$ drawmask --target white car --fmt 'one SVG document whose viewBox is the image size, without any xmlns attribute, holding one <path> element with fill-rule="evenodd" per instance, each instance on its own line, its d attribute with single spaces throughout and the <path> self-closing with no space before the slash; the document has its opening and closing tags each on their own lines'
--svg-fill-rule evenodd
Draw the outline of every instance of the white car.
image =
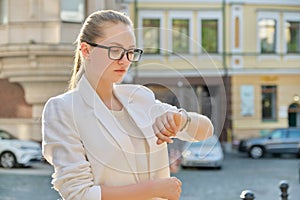
<svg viewBox="0 0 300 200">
<path fill-rule="evenodd" d="M 39 143 L 31 141 L 20 140 L 16 138 L 6 131 L 2 130 L 0 130 L 0 166 L 4 168 L 11 168 L 22 165 L 23 166 L 30 166 L 33 160 L 34 161 L 41 160 L 42 156 L 41 151 L 41 147 Z"/>
<path fill-rule="evenodd" d="M 214 135 L 203 141 L 195 142 L 188 142 L 185 146 L 184 151 L 182 155 L 182 160 L 181 164 L 182 168 L 191 167 L 210 167 L 214 168 L 221 169 L 224 157 L 223 149 L 222 148 L 217 136 Z"/>
</svg>

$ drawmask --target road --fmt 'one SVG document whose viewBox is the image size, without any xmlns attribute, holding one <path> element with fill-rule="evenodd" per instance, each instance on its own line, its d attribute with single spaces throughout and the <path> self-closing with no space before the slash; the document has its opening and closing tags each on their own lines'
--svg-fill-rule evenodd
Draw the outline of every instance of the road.
<svg viewBox="0 0 300 200">
<path fill-rule="evenodd" d="M 257 200 L 278 200 L 280 192 L 279 187 L 279 183 L 282 179 L 288 181 L 289 185 L 288 194 L 289 192 L 289 200 L 300 200 L 299 168 L 300 159 L 289 156 L 285 156 L 278 158 L 270 157 L 256 160 L 240 155 L 227 155 L 226 156 L 222 170 L 196 169 L 181 170 L 176 176 L 183 181 L 183 191 L 181 200 L 229 200 L 240 199 L 239 196 L 242 191 L 246 189 L 253 191 Z"/>
<path fill-rule="evenodd" d="M 253 191 L 257 200 L 278 200 L 280 192 L 278 185 L 281 180 L 287 180 L 289 184 L 289 200 L 300 200 L 299 167 L 300 159 L 291 156 L 275 157 L 277 158 L 269 157 L 257 160 L 251 159 L 239 154 L 226 154 L 223 166 L 221 170 L 203 169 L 182 169 L 174 175 L 183 181 L 183 191 L 180 200 L 229 200 L 240 199 L 239 196 L 243 190 L 248 189 Z M 55 200 L 59 199 L 59 195 L 52 189 L 50 185 L 52 169 L 48 164 L 36 164 L 30 168 L 4 170 L 0 168 L 0 200 Z"/>
</svg>

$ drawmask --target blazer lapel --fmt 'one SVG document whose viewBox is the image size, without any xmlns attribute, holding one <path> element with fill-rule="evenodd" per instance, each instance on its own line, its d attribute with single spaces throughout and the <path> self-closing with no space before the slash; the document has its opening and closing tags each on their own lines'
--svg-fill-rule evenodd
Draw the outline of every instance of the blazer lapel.
<svg viewBox="0 0 300 200">
<path fill-rule="evenodd" d="M 127 110 L 129 114 L 140 129 L 147 141 L 150 149 L 149 155 L 149 159 L 150 175 L 153 179 L 158 170 L 168 168 L 169 164 L 166 143 L 159 145 L 156 144 L 157 137 L 155 135 L 152 128 L 152 124 L 154 123 L 154 119 L 158 116 L 162 114 L 167 111 L 161 105 L 156 103 L 155 99 L 151 97 L 146 97 L 141 100 L 139 96 L 148 95 L 146 94 L 137 94 L 144 90 L 134 85 L 115 85 L 114 90 L 115 94 L 122 104 Z"/>
<path fill-rule="evenodd" d="M 134 153 L 134 148 L 130 139 L 122 130 L 121 126 L 106 106 L 99 97 L 88 81 L 84 75 L 83 75 L 80 81 L 79 86 L 79 90 L 86 103 L 88 103 L 93 109 L 93 111 L 95 115 L 100 122 L 112 136 L 115 140 L 121 149 L 129 164 L 133 173 L 134 173 L 137 181 L 139 180 L 137 173 L 136 159 Z"/>
</svg>

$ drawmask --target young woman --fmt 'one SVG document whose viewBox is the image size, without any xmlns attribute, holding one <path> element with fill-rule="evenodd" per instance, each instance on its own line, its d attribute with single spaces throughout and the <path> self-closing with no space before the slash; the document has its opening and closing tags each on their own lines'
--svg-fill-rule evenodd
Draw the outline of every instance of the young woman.
<svg viewBox="0 0 300 200">
<path fill-rule="evenodd" d="M 53 185 L 63 198 L 69 200 L 137 200 L 160 199 L 178 200 L 181 192 L 181 181 L 174 177 L 170 177 L 167 144 L 172 142 L 172 136 L 184 140 L 202 140 L 213 134 L 213 126 L 208 118 L 200 114 L 188 112 L 170 105 L 162 103 L 156 100 L 152 91 L 140 85 L 120 84 L 132 62 L 139 61 L 143 51 L 137 48 L 132 23 L 128 17 L 116 11 L 107 10 L 94 12 L 87 18 L 78 36 L 74 68 L 69 91 L 61 95 L 52 98 L 46 103 L 43 114 L 43 154 L 47 161 L 54 166 Z"/>
</svg>

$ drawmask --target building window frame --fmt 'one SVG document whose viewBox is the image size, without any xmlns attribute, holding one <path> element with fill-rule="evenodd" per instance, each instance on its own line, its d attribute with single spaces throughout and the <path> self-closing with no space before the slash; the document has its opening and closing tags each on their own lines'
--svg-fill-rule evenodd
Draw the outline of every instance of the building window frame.
<svg viewBox="0 0 300 200">
<path fill-rule="evenodd" d="M 189 44 L 188 52 L 179 54 L 189 54 L 193 53 L 193 48 L 194 32 L 194 28 L 193 23 L 194 25 L 193 12 L 191 11 L 170 11 L 169 14 L 168 30 L 173 30 L 173 20 L 176 19 L 183 20 L 187 19 L 189 22 Z M 168 48 L 170 52 L 173 52 L 173 34 L 172 36 L 173 31 L 169 31 L 168 34 L 169 39 L 168 42 Z"/>
<path fill-rule="evenodd" d="M 217 42 L 217 51 L 215 54 L 219 54 L 223 52 L 223 40 L 222 35 L 223 27 L 222 16 L 222 12 L 220 11 L 200 11 L 199 13 L 198 11 L 198 16 L 197 21 L 198 19 L 198 30 L 197 30 L 199 38 L 198 40 L 201 45 L 199 45 L 198 50 L 201 53 L 206 53 L 206 51 L 203 51 L 202 46 L 202 20 L 217 20 Z M 215 53 L 211 53 L 213 54 Z"/>
<path fill-rule="evenodd" d="M 284 26 L 283 35 L 282 45 L 283 49 L 283 53 L 285 54 L 285 58 L 292 58 L 290 57 L 296 58 L 300 58 L 300 52 L 288 52 L 287 41 L 287 35 L 286 28 L 285 26 L 288 21 L 299 22 L 300 24 L 300 13 L 296 13 L 290 12 L 292 13 L 284 13 L 283 16 L 283 22 Z M 299 47 L 297 48 L 300 48 L 300 40 L 299 43 Z"/>
<path fill-rule="evenodd" d="M 86 0 L 79 0 L 77 1 L 82 1 L 78 4 L 78 10 L 64 10 L 63 0 L 61 0 L 60 3 L 60 20 L 65 23 L 81 23 L 85 20 L 86 12 L 86 7 L 87 5 Z M 70 0 L 73 6 L 74 4 L 74 0 Z M 80 6 L 81 2 L 82 4 L 82 9 Z"/>
<path fill-rule="evenodd" d="M 261 85 L 261 113 L 262 121 L 264 122 L 277 121 L 277 103 L 278 99 L 277 97 L 278 93 L 278 89 L 277 85 Z M 269 109 L 266 107 L 270 107 Z"/>
<path fill-rule="evenodd" d="M 159 19 L 160 23 L 160 33 L 159 38 L 160 36 L 159 45 L 159 49 L 160 49 L 158 54 L 146 54 L 143 56 L 153 56 L 162 54 L 163 51 L 162 50 L 165 45 L 164 35 L 164 31 L 165 32 L 163 27 L 165 27 L 164 20 L 164 15 L 163 11 L 152 10 L 148 10 L 146 11 L 140 10 L 139 13 L 138 23 L 138 27 L 142 27 L 138 29 L 138 38 L 137 42 L 139 47 L 144 48 L 143 36 L 143 20 L 146 19 Z"/>
<path fill-rule="evenodd" d="M 279 12 L 265 12 L 261 11 L 263 12 L 258 12 L 257 17 L 256 23 L 257 29 L 257 53 L 261 55 L 259 56 L 270 56 L 272 57 L 277 55 L 280 51 L 280 28 L 281 26 L 280 21 L 280 17 Z M 263 19 L 270 19 L 275 20 L 275 49 L 274 53 L 262 53 L 261 50 L 261 41 L 259 35 L 259 21 Z"/>
</svg>

